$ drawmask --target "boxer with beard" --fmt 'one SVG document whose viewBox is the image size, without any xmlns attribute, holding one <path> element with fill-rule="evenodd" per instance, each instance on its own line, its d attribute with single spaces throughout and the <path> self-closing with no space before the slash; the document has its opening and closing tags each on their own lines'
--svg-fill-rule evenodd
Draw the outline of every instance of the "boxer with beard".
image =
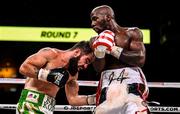
<svg viewBox="0 0 180 114">
<path fill-rule="evenodd" d="M 67 82 L 67 81 L 76 79 L 77 76 L 78 78 L 78 71 L 82 70 L 87 68 L 89 64 L 93 61 L 94 56 L 93 55 L 92 50 L 89 45 L 89 42 L 83 41 L 76 43 L 72 48 L 65 50 L 60 50 L 55 48 L 51 48 L 49 47 L 41 49 L 36 53 L 28 57 L 22 64 L 19 69 L 19 71 L 22 75 L 26 77 L 26 80 L 24 88 L 21 93 L 18 104 L 17 105 L 17 114 L 27 114 L 31 113 L 46 114 L 52 114 L 54 110 L 56 102 L 55 98 L 59 90 L 65 86 Z"/>
</svg>

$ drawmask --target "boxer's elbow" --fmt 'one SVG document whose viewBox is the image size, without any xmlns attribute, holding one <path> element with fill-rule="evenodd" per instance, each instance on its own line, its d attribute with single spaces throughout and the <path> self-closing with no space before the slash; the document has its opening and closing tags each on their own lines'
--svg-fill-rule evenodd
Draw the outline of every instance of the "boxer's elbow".
<svg viewBox="0 0 180 114">
<path fill-rule="evenodd" d="M 85 95 L 86 96 L 82 95 L 75 95 L 73 96 L 69 97 L 71 96 L 67 97 L 68 101 L 69 104 L 73 106 L 78 106 L 87 105 L 87 96 Z"/>
<path fill-rule="evenodd" d="M 76 106 L 78 105 L 74 102 L 73 101 L 69 101 L 69 104 L 72 106 Z"/>
<path fill-rule="evenodd" d="M 134 62 L 133 60 L 131 64 L 132 66 L 143 67 L 145 63 L 145 57 L 143 56 L 137 56 L 134 60 Z"/>
<path fill-rule="evenodd" d="M 139 62 L 138 60 L 137 64 L 139 67 L 143 67 L 145 63 L 145 57 L 140 57 Z"/>
<path fill-rule="evenodd" d="M 77 106 L 78 104 L 78 103 L 75 97 L 70 97 L 67 99 L 69 104 L 73 106 Z"/>
<path fill-rule="evenodd" d="M 26 65 L 22 64 L 19 69 L 19 73 L 23 75 L 27 74 L 26 73 Z"/>
<path fill-rule="evenodd" d="M 139 56 L 138 65 L 139 67 L 143 67 L 145 63 L 145 52 L 143 51 L 141 51 L 141 54 Z"/>
<path fill-rule="evenodd" d="M 28 64 L 23 63 L 20 67 L 19 69 L 19 73 L 23 75 L 24 76 L 31 76 L 29 72 L 32 72 L 30 69 Z"/>
<path fill-rule="evenodd" d="M 70 105 L 74 106 L 74 102 L 70 99 L 67 99 L 67 100 L 69 104 Z"/>
</svg>

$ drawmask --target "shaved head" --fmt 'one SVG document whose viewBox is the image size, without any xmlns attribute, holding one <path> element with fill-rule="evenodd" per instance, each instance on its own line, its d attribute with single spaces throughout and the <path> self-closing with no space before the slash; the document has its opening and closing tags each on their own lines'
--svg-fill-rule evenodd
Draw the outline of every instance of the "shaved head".
<svg viewBox="0 0 180 114">
<path fill-rule="evenodd" d="M 93 9 L 90 15 L 91 19 L 91 25 L 94 30 L 98 33 L 100 33 L 105 30 L 111 30 L 115 23 L 116 23 L 115 20 L 114 12 L 112 8 L 110 6 L 106 5 L 100 5 L 102 6 L 98 6 Z"/>
<path fill-rule="evenodd" d="M 91 13 L 95 13 L 95 12 L 103 15 L 107 15 L 111 17 L 111 18 L 115 18 L 114 12 L 112 8 L 110 6 L 106 5 L 100 5 L 102 6 L 97 6 L 97 7 L 93 9 Z"/>
</svg>

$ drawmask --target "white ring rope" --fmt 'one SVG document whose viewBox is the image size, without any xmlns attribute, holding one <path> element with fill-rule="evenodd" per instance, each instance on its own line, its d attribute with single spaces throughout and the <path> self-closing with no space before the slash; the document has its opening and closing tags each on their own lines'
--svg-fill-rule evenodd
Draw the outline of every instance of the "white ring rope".
<svg viewBox="0 0 180 114">
<path fill-rule="evenodd" d="M 56 105 L 55 107 L 55 111 L 84 111 L 82 112 L 89 111 L 94 111 L 95 107 L 94 105 L 77 106 L 65 105 Z M 168 112 L 175 113 L 180 113 L 180 107 L 163 106 L 149 106 L 150 112 L 165 112 L 170 113 Z M 150 87 L 165 88 L 180 88 L 180 83 L 176 82 L 148 82 L 148 86 Z M 25 83 L 25 79 L 15 78 L 0 78 L 0 84 L 23 84 Z M 98 85 L 98 81 L 78 81 L 79 85 L 82 86 L 86 86 L 97 87 Z M 6 109 L 15 110 L 16 108 L 16 104 L 0 104 L 0 109 Z"/>
<path fill-rule="evenodd" d="M 154 88 L 152 87 L 157 88 L 180 88 L 180 83 L 178 82 L 148 82 L 148 86 Z M 25 83 L 25 79 L 15 78 L 0 78 L 0 84 L 23 84 Z M 98 81 L 84 81 L 80 80 L 78 82 L 80 87 L 81 86 L 86 86 L 93 87 L 97 87 L 98 83 Z"/>
<path fill-rule="evenodd" d="M 80 111 L 85 112 L 90 111 L 94 111 L 95 107 L 94 105 L 77 106 L 65 105 L 56 105 L 55 107 L 55 111 L 64 111 L 62 112 L 66 111 L 73 112 L 71 111 L 75 112 L 79 112 Z M 165 112 L 170 113 L 168 112 L 175 113 L 179 113 L 180 111 L 180 107 L 163 106 L 149 106 L 150 112 L 163 112 L 167 113 Z M 16 108 L 16 104 L 0 104 L 0 109 L 2 109 L 15 110 Z"/>
<path fill-rule="evenodd" d="M 55 111 L 92 111 L 96 108 L 95 107 L 94 105 L 90 105 L 78 106 L 64 105 L 56 105 L 55 107 Z M 0 104 L 0 109 L 3 109 L 16 110 L 16 106 L 18 105 L 15 104 Z"/>
</svg>

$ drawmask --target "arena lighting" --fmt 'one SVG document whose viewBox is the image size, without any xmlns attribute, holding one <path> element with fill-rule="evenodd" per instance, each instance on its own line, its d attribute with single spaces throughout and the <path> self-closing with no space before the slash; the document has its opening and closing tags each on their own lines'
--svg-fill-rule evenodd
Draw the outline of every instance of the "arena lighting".
<svg viewBox="0 0 180 114">
<path fill-rule="evenodd" d="M 17 41 L 34 42 L 78 42 L 82 40 L 89 40 L 92 36 L 96 36 L 98 34 L 90 28 L 65 28 L 47 27 L 27 27 L 9 26 L 0 26 L 0 41 Z M 143 40 L 145 44 L 150 44 L 150 30 L 148 29 L 142 29 L 143 35 L 144 35 L 144 39 Z"/>
</svg>

